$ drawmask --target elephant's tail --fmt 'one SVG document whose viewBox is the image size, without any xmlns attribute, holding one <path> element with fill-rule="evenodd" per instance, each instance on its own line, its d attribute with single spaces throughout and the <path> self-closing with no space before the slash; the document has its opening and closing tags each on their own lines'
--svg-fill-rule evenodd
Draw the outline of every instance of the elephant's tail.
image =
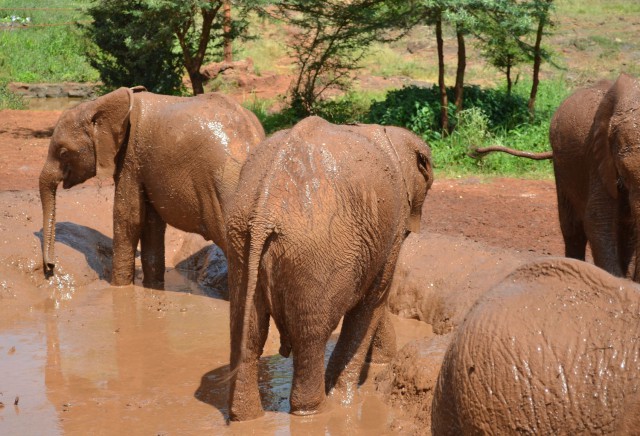
<svg viewBox="0 0 640 436">
<path fill-rule="evenodd" d="M 523 151 L 510 148 L 502 146 L 491 146 L 482 148 L 472 147 L 468 155 L 473 158 L 477 159 L 482 157 L 487 154 L 493 152 L 502 152 L 513 155 L 518 157 L 522 157 L 535 160 L 544 160 L 553 158 L 553 152 L 551 151 L 537 153 L 528 151 Z"/>
<path fill-rule="evenodd" d="M 258 277 L 260 262 L 265 249 L 270 238 L 277 233 L 273 225 L 253 222 L 250 226 L 250 241 L 248 259 L 246 263 L 247 271 L 247 276 L 245 300 L 243 319 L 241 329 L 241 339 L 238 360 L 234 370 L 230 371 L 227 381 L 234 377 L 239 367 L 239 363 L 244 360 L 247 346 L 249 331 L 249 327 L 252 311 L 255 306 L 255 297 L 258 284 Z"/>
</svg>

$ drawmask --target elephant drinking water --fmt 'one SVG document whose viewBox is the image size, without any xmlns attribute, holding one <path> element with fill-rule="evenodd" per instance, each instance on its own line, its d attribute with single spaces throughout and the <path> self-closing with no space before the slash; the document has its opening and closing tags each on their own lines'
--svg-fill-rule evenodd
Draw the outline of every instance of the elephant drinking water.
<svg viewBox="0 0 640 436">
<path fill-rule="evenodd" d="M 66 111 L 61 116 L 54 130 L 46 162 L 42 170 L 39 183 L 43 212 L 43 260 L 45 273 L 52 273 L 55 265 L 54 253 L 55 227 L 55 195 L 60 181 L 66 190 L 99 174 L 115 178 L 113 264 L 112 285 L 127 285 L 133 283 L 135 250 L 140 240 L 144 286 L 162 288 L 164 280 L 164 234 L 167 223 L 181 230 L 200 234 L 226 250 L 225 227 L 222 214 L 236 188 L 240 169 L 250 149 L 264 138 L 264 130 L 254 115 L 227 97 L 214 93 L 193 97 L 174 97 L 145 92 L 143 87 L 120 89 Z"/>
</svg>

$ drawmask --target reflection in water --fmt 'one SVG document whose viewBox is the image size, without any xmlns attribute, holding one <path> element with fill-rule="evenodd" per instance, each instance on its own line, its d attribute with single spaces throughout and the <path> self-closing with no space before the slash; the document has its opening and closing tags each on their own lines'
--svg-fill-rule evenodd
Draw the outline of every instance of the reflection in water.
<svg viewBox="0 0 640 436">
<path fill-rule="evenodd" d="M 276 434 L 382 434 L 394 416 L 374 394 L 371 379 L 361 388 L 359 400 L 347 407 L 332 403 L 328 412 L 306 418 L 288 415 L 293 359 L 286 359 L 277 354 L 279 340 L 273 324 L 260 366 L 260 388 L 266 415 L 260 419 L 244 423 L 226 424 L 228 384 L 222 381 L 228 373 L 229 343 L 228 303 L 218 298 L 188 293 L 191 285 L 179 282 L 180 274 L 175 274 L 168 283 L 170 289 L 183 291 L 156 291 L 135 287 L 96 289 L 78 288 L 70 300 L 48 299 L 41 289 L 26 290 L 42 297 L 19 322 L 8 326 L 0 322 L 0 400 L 6 406 L 0 410 L 0 434 Z M 3 300 L 0 312 L 9 309 L 14 300 Z M 328 357 L 336 342 L 333 336 L 326 353 Z M 14 396 L 20 396 L 19 408 L 13 409 Z"/>
</svg>

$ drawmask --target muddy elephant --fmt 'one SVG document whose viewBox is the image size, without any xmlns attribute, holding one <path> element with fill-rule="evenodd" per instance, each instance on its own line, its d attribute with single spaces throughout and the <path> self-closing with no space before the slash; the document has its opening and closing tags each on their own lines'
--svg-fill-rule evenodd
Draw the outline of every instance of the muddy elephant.
<svg viewBox="0 0 640 436">
<path fill-rule="evenodd" d="M 640 289 L 634 282 L 615 277 L 588 263 L 567 258 L 548 258 L 522 266 L 477 301 L 453 336 L 445 355 L 436 386 L 432 407 L 432 435 L 513 434 L 636 434 L 640 426 Z"/>
<path fill-rule="evenodd" d="M 567 257 L 584 260 L 587 242 L 589 242 L 596 265 L 617 276 L 626 276 L 634 251 L 638 250 L 635 234 L 640 222 L 640 158 L 632 150 L 640 148 L 640 131 L 637 126 L 640 119 L 636 113 L 640 106 L 640 86 L 635 78 L 622 73 L 615 83 L 604 80 L 599 82 L 592 87 L 576 91 L 561 104 L 552 118 L 550 129 L 550 141 L 552 153 L 523 153 L 502 146 L 476 150 L 482 154 L 491 151 L 501 151 L 529 158 L 552 158 L 556 182 L 559 218 Z M 640 281 L 640 257 L 636 258 L 634 281 Z"/>
<path fill-rule="evenodd" d="M 198 233 L 226 250 L 226 229 L 222 213 L 236 188 L 240 169 L 250 149 L 264 138 L 264 129 L 253 114 L 222 94 L 212 93 L 194 97 L 179 97 L 160 95 L 148 92 L 141 87 L 122 88 L 63 112 L 55 127 L 46 160 L 39 179 L 40 194 L 43 212 L 43 261 L 45 274 L 52 274 L 54 269 L 55 213 L 55 195 L 60 181 L 66 190 L 95 176 L 113 177 L 115 181 L 112 285 L 130 285 L 134 278 L 134 258 L 137 246 L 140 241 L 144 286 L 158 288 L 163 287 L 165 266 L 164 251 L 164 235 L 167 224 L 188 232 Z"/>
<path fill-rule="evenodd" d="M 231 350 L 230 419 L 235 420 L 252 419 L 262 415 L 257 376 L 257 363 L 267 336 L 270 315 L 274 320 L 281 337 L 281 355 L 293 354 L 294 373 L 290 399 L 291 413 L 310 414 L 323 409 L 327 391 L 334 389 L 337 394 L 354 394 L 365 357 L 375 332 L 382 320 L 389 287 L 401 244 L 410 231 L 418 231 L 424 199 L 433 179 L 430 150 L 422 140 L 404 129 L 374 125 L 333 125 L 318 117 L 310 117 L 300 122 L 291 129 L 274 134 L 251 154 L 242 170 L 236 200 L 227 218 L 230 304 L 231 310 Z M 325 377 L 324 357 L 327 341 L 343 316 L 342 331 L 329 362 Z"/>
</svg>

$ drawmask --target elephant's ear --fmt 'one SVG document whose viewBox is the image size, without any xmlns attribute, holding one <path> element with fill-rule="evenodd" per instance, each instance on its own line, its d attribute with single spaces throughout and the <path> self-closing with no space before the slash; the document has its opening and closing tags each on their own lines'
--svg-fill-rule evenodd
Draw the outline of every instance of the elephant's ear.
<svg viewBox="0 0 640 436">
<path fill-rule="evenodd" d="M 600 179 L 608 194 L 613 198 L 617 198 L 618 194 L 618 189 L 617 185 L 618 177 L 618 173 L 614 158 L 615 151 L 610 140 L 610 124 L 617 100 L 616 95 L 616 88 L 618 83 L 616 82 L 604 96 L 596 112 L 587 141 L 587 146 L 590 150 L 597 166 L 597 172 Z"/>
<path fill-rule="evenodd" d="M 410 231 L 416 233 L 420 232 L 421 223 L 422 207 L 424 200 L 424 195 L 414 193 L 414 195 L 408 194 L 409 198 L 413 199 L 410 201 L 411 207 L 410 213 L 407 219 L 406 228 Z M 432 160 L 430 154 L 417 150 L 416 153 L 416 162 L 417 168 L 424 181 L 425 196 L 433 183 L 433 169 Z M 415 201 L 419 198 L 419 204 Z"/>
<path fill-rule="evenodd" d="M 115 158 L 125 140 L 129 126 L 129 117 L 133 103 L 133 90 L 124 87 L 96 99 L 93 106 L 94 113 L 91 118 L 93 139 L 96 157 L 96 174 L 100 177 L 113 177 L 115 170 Z"/>
</svg>

